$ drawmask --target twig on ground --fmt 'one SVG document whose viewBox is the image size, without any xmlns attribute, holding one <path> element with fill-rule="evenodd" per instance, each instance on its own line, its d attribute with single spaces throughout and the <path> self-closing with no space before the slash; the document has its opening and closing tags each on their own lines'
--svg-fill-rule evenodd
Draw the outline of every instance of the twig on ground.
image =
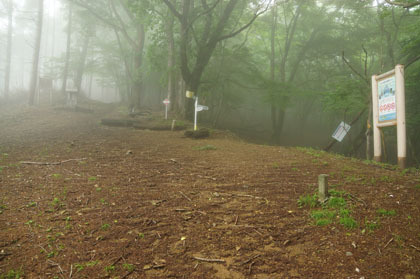
<svg viewBox="0 0 420 279">
<path fill-rule="evenodd" d="M 391 238 L 386 244 L 384 247 L 384 249 L 395 239 Z"/>
<path fill-rule="evenodd" d="M 261 254 L 258 254 L 249 259 L 241 263 L 240 265 L 244 265 L 248 263 L 261 256 Z"/>
<path fill-rule="evenodd" d="M 69 278 L 72 278 L 73 266 L 71 265 Z"/>
<path fill-rule="evenodd" d="M 223 263 L 226 261 L 222 259 L 217 259 L 205 258 L 197 257 L 193 257 L 193 259 L 200 261 L 209 262 L 214 262 Z"/>
<path fill-rule="evenodd" d="M 250 263 L 248 270 L 248 274 L 249 276 L 252 272 L 252 267 L 255 263 L 255 261 L 254 261 Z"/>
<path fill-rule="evenodd" d="M 234 225 L 236 226 L 238 222 L 239 215 L 236 215 L 236 217 Z"/>
<path fill-rule="evenodd" d="M 420 248 L 417 247 L 413 245 L 410 245 L 410 247 L 411 247 L 419 252 L 420 252 Z"/>
<path fill-rule="evenodd" d="M 25 161 L 21 161 L 20 164 L 24 164 L 41 165 L 58 165 L 69 162 L 74 161 L 82 161 L 88 159 L 86 158 L 81 158 L 79 159 L 70 159 L 58 162 L 39 162 Z"/>
<path fill-rule="evenodd" d="M 348 194 L 349 197 L 363 204 L 364 204 L 365 207 L 367 207 L 367 203 L 363 200 L 351 194 Z"/>
<path fill-rule="evenodd" d="M 179 191 L 180 194 L 189 201 L 191 202 L 192 200 L 181 191 Z"/>
<path fill-rule="evenodd" d="M 130 275 L 135 271 L 137 270 L 135 269 L 134 269 L 130 271 L 120 278 L 122 279 L 126 278 Z"/>
<path fill-rule="evenodd" d="M 47 260 L 47 263 L 53 266 L 57 266 L 60 271 L 60 273 L 62 277 L 63 278 L 64 278 L 63 273 L 64 275 L 64 272 L 59 264 L 51 260 Z"/>
</svg>

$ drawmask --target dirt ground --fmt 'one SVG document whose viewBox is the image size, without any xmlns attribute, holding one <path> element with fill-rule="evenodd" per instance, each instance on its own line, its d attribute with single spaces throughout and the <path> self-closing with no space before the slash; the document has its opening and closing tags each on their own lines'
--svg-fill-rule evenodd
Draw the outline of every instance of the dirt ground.
<svg viewBox="0 0 420 279">
<path fill-rule="evenodd" d="M 182 131 L 155 131 L 101 126 L 100 119 L 116 113 L 110 107 L 96 108 L 94 114 L 20 106 L 0 109 L 0 278 L 304 278 L 420 278 L 420 175 L 418 170 L 400 170 L 304 148 L 287 148 L 249 144 L 226 132 L 212 131 L 209 139 L 197 140 L 185 138 Z M 336 215 L 329 225 L 323 225 L 311 216 L 314 210 L 323 210 L 318 204 L 315 209 L 298 202 L 299 197 L 316 194 L 319 174 L 329 174 L 329 186 L 336 191 L 345 191 L 346 206 L 356 224 L 352 228 L 346 227 Z"/>
</svg>

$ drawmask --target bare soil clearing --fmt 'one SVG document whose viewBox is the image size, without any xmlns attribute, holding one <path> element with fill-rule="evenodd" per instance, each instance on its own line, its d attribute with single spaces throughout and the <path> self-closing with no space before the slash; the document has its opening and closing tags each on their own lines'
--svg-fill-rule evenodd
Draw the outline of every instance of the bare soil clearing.
<svg viewBox="0 0 420 279">
<path fill-rule="evenodd" d="M 228 133 L 215 131 L 208 139 L 196 140 L 185 138 L 182 131 L 156 131 L 100 126 L 100 119 L 111 114 L 110 107 L 97 108 L 94 114 L 55 111 L 49 108 L 19 107 L 0 111 L 0 278 L 20 272 L 26 278 L 288 278 L 420 278 L 420 176 L 418 171 L 390 170 L 356 160 L 308 149 L 275 147 L 250 144 L 237 139 Z M 354 229 L 345 228 L 336 218 L 330 225 L 318 226 L 310 215 L 311 208 L 297 206 L 299 197 L 315 193 L 317 178 L 320 173 L 328 174 L 333 189 L 351 194 L 346 202 L 357 225 Z"/>
</svg>

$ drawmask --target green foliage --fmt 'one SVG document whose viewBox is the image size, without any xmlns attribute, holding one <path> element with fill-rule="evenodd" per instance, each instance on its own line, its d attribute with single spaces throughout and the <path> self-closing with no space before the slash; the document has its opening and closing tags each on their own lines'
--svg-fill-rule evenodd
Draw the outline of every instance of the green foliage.
<svg viewBox="0 0 420 279">
<path fill-rule="evenodd" d="M 330 198 L 327 203 L 327 206 L 330 208 L 341 208 L 346 207 L 347 204 L 345 199 L 342 197 L 330 197 Z"/>
<path fill-rule="evenodd" d="M 108 273 L 110 273 L 115 270 L 115 266 L 113 265 L 108 265 L 110 266 L 107 266 L 103 269 Z"/>
<path fill-rule="evenodd" d="M 299 207 L 308 207 L 312 208 L 316 207 L 319 203 L 317 194 L 312 194 L 314 195 L 309 195 L 301 196 L 299 197 L 298 202 Z"/>
<path fill-rule="evenodd" d="M 339 223 L 341 224 L 348 229 L 352 229 L 357 228 L 358 225 L 356 221 L 351 217 L 340 217 Z"/>
<path fill-rule="evenodd" d="M 101 226 L 101 230 L 104 230 L 105 231 L 109 229 L 110 228 L 110 224 L 106 223 Z"/>
<path fill-rule="evenodd" d="M 134 269 L 134 265 L 132 264 L 124 263 L 123 266 L 123 268 L 129 272 L 133 271 Z"/>
<path fill-rule="evenodd" d="M 336 213 L 335 211 L 325 210 L 315 210 L 311 212 L 311 217 L 316 220 L 323 219 L 331 219 L 331 221 L 334 217 L 335 219 Z"/>
<path fill-rule="evenodd" d="M 92 176 L 88 178 L 88 181 L 96 181 L 97 179 L 97 177 L 93 176 Z"/>
<path fill-rule="evenodd" d="M 22 269 L 16 270 L 12 270 L 14 269 L 10 270 L 7 273 L 3 274 L 0 275 L 0 279 L 19 279 L 24 277 L 24 273 Z"/>
<path fill-rule="evenodd" d="M 368 231 L 371 232 L 379 228 L 380 226 L 380 222 L 379 220 L 373 221 L 371 221 L 365 220 L 365 226 Z"/>
<path fill-rule="evenodd" d="M 381 208 L 377 210 L 378 215 L 383 216 L 395 216 L 397 214 L 395 210 L 388 210 Z"/>
<path fill-rule="evenodd" d="M 83 264 L 77 263 L 76 262 L 75 267 L 77 271 L 78 272 L 82 271 L 85 267 Z"/>
</svg>

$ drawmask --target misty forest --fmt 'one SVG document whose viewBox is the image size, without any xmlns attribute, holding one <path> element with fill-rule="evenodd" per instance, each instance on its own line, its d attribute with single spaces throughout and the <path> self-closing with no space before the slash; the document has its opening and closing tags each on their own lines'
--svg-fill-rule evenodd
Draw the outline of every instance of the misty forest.
<svg viewBox="0 0 420 279">
<path fill-rule="evenodd" d="M 0 0 L 0 278 L 420 278 L 420 0 L 13 0 Z"/>
</svg>

